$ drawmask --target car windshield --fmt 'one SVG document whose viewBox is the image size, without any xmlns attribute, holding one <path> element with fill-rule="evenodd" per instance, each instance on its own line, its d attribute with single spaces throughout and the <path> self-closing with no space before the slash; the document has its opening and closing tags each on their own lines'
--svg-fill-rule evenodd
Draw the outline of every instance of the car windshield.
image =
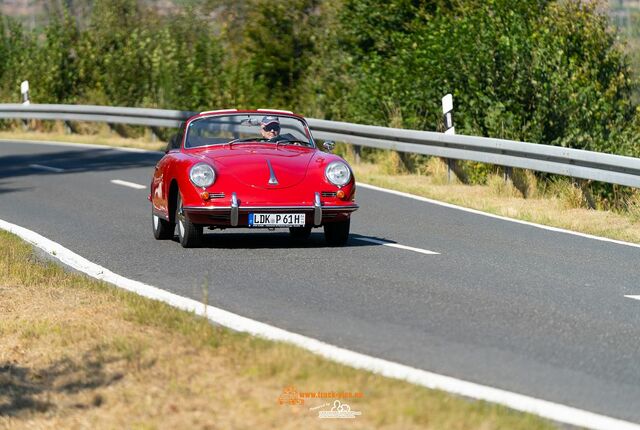
<svg viewBox="0 0 640 430">
<path fill-rule="evenodd" d="M 256 142 L 271 145 L 281 144 L 314 147 L 313 141 L 305 123 L 299 119 L 290 116 L 267 113 L 263 114 L 242 114 L 220 115 L 199 118 L 190 122 L 187 129 L 185 148 L 193 148 L 213 145 L 246 142 Z"/>
</svg>

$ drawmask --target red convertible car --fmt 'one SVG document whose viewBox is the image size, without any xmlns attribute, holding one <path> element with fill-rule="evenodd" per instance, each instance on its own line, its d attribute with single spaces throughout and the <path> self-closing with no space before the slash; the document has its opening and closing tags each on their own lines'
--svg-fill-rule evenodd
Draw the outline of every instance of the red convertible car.
<svg viewBox="0 0 640 430">
<path fill-rule="evenodd" d="M 340 157 L 318 149 L 304 118 L 287 111 L 265 110 L 244 111 L 236 110 L 203 112 L 188 119 L 168 145 L 165 156 L 156 165 L 149 198 L 152 204 L 153 233 L 156 239 L 172 239 L 177 225 L 179 242 L 184 247 L 196 247 L 201 241 L 204 227 L 211 229 L 238 228 L 288 228 L 293 239 L 307 239 L 313 227 L 324 227 L 325 239 L 329 245 L 338 246 L 346 243 L 349 235 L 351 213 L 359 208 L 355 203 L 355 181 L 350 166 Z M 326 142 L 324 146 L 330 151 L 333 147 L 333 142 Z"/>
</svg>

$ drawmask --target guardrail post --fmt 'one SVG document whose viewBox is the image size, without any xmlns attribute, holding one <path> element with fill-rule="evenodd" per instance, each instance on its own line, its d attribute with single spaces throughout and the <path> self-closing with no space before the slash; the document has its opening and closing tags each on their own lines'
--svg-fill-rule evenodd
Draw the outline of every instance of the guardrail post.
<svg viewBox="0 0 640 430">
<path fill-rule="evenodd" d="M 353 145 L 354 157 L 355 163 L 358 164 L 360 163 L 361 159 L 361 146 L 359 145 Z"/>
<path fill-rule="evenodd" d="M 512 180 L 512 176 L 513 172 L 512 167 L 508 166 L 505 166 L 503 172 L 504 182 L 506 183 L 511 180 Z"/>
<path fill-rule="evenodd" d="M 157 127 L 152 127 L 154 126 L 150 127 L 151 133 L 152 142 L 154 142 L 154 143 L 158 140 L 163 140 L 161 136 L 161 134 Z"/>
</svg>

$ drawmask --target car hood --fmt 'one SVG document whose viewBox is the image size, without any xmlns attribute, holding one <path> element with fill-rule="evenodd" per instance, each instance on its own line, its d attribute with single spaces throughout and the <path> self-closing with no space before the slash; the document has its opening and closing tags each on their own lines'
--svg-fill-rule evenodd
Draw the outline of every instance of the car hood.
<svg viewBox="0 0 640 430">
<path fill-rule="evenodd" d="M 305 178 L 309 164 L 315 153 L 315 149 L 303 147 L 283 145 L 250 145 L 242 144 L 213 150 L 202 154 L 202 157 L 212 160 L 218 171 L 218 175 L 230 175 L 238 181 L 246 185 L 262 189 L 285 188 L 297 185 Z"/>
</svg>

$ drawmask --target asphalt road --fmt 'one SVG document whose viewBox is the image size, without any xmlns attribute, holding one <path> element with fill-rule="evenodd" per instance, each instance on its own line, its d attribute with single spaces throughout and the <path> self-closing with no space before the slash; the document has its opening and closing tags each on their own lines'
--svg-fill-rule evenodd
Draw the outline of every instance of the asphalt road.
<svg viewBox="0 0 640 430">
<path fill-rule="evenodd" d="M 345 248 L 325 247 L 321 230 L 315 230 L 307 244 L 292 245 L 287 233 L 245 229 L 209 232 L 203 249 L 184 249 L 175 241 L 155 241 L 152 235 L 148 189 L 138 190 L 110 182 L 115 179 L 148 185 L 159 154 L 35 144 L 0 142 L 0 218 L 30 229 L 119 274 L 201 301 L 207 287 L 210 304 L 266 323 L 350 349 L 411 366 L 635 422 L 640 422 L 640 302 L 623 297 L 627 294 L 640 294 L 640 249 L 527 226 L 359 187 L 357 200 L 361 207 L 352 217 L 352 237 Z M 432 255 L 375 244 L 361 239 L 378 239 L 441 253 Z M 65 170 L 45 170 L 33 164 Z"/>
</svg>

